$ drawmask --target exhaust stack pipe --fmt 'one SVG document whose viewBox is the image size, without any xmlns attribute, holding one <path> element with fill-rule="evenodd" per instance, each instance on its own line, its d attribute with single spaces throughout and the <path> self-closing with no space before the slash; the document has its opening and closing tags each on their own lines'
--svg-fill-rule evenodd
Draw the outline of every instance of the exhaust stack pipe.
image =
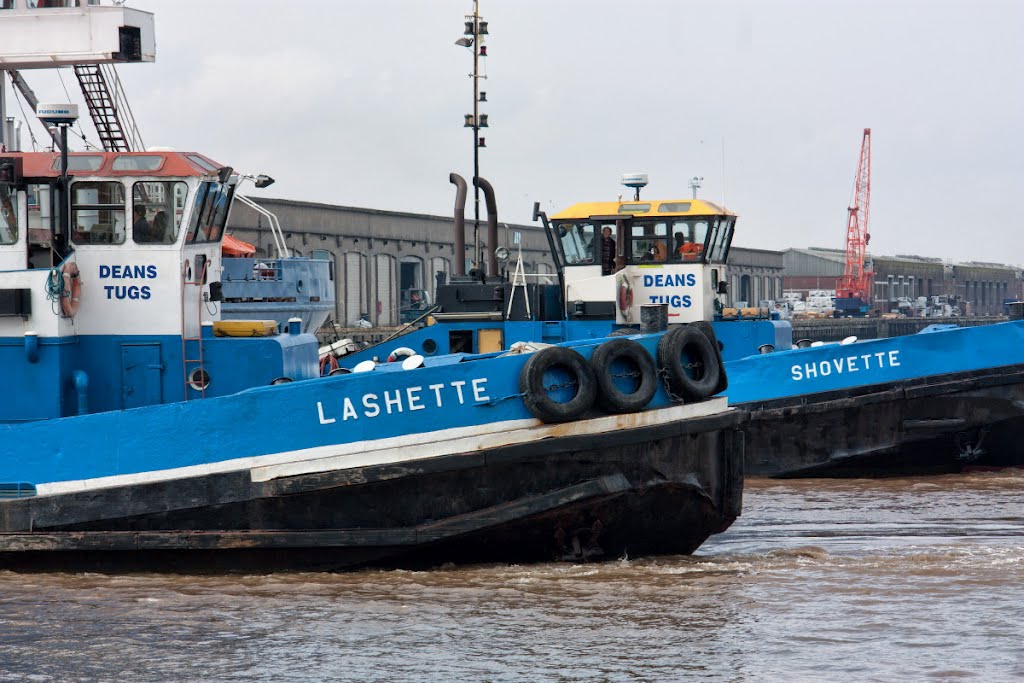
<svg viewBox="0 0 1024 683">
<path fill-rule="evenodd" d="M 454 242 L 453 275 L 465 276 L 465 206 L 467 195 L 467 183 L 459 174 L 451 173 L 448 180 L 457 187 L 457 192 L 454 209 Z"/>
<path fill-rule="evenodd" d="M 481 177 L 474 177 L 474 185 L 483 191 L 487 210 L 487 233 L 486 237 L 488 248 L 487 258 L 488 268 L 487 274 L 492 277 L 496 277 L 498 273 L 496 250 L 498 246 L 498 229 L 496 203 L 492 185 L 485 179 Z"/>
</svg>

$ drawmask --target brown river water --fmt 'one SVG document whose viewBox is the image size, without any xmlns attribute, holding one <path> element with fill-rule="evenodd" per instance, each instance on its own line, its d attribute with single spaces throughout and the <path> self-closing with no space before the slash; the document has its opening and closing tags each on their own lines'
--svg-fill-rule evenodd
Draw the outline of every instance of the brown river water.
<svg viewBox="0 0 1024 683">
<path fill-rule="evenodd" d="M 334 574 L 290 573 L 209 577 L 71 574 L 27 575 L 0 571 L 0 681 L 1005 681 L 1024 680 L 1024 471 L 893 480 L 747 481 L 743 517 L 726 533 L 712 538 L 692 557 L 630 559 L 583 565 L 443 567 L 432 571 L 364 571 Z"/>
</svg>

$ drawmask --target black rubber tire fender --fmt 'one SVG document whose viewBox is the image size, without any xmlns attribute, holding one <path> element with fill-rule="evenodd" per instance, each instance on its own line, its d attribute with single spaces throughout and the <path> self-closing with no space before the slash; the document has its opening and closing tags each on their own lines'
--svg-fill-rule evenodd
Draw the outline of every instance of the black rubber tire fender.
<svg viewBox="0 0 1024 683">
<path fill-rule="evenodd" d="M 712 344 L 720 370 L 720 380 L 712 395 L 718 394 L 726 390 L 728 386 L 727 376 L 722 355 L 722 346 L 718 340 L 713 327 L 711 323 L 706 321 L 695 321 L 689 325 L 704 333 Z"/>
<path fill-rule="evenodd" d="M 602 343 L 594 351 L 589 362 L 594 373 L 597 385 L 597 401 L 601 408 L 610 413 L 621 413 L 636 412 L 642 409 L 652 400 L 658 388 L 657 370 L 653 359 L 642 345 L 630 339 L 619 338 Z M 631 393 L 624 392 L 613 381 L 612 365 L 618 361 L 624 361 L 634 367 L 641 374 L 636 390 Z"/>
<path fill-rule="evenodd" d="M 631 327 L 624 327 L 613 330 L 608 336 L 611 337 L 632 336 L 641 334 L 639 328 Z"/>
<path fill-rule="evenodd" d="M 581 355 L 572 348 L 553 346 L 541 350 L 532 354 L 520 372 L 519 386 L 525 406 L 537 418 L 548 423 L 568 422 L 579 418 L 593 407 L 597 392 L 596 381 L 591 367 Z M 564 403 L 556 400 L 549 394 L 544 382 L 545 373 L 556 367 L 561 368 L 571 376 L 576 384 L 576 392 L 572 399 Z"/>
<path fill-rule="evenodd" d="M 722 370 L 712 343 L 702 331 L 694 327 L 688 325 L 669 330 L 659 341 L 657 354 L 659 370 L 664 373 L 669 391 L 673 396 L 688 402 L 701 401 L 713 395 L 721 380 Z"/>
</svg>

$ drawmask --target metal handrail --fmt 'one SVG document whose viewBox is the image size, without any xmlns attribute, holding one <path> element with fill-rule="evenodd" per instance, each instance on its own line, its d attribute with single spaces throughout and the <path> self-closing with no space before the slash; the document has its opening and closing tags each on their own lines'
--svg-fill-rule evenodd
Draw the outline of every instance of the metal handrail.
<svg viewBox="0 0 1024 683">
<path fill-rule="evenodd" d="M 290 253 L 286 245 L 284 235 L 277 218 L 274 214 L 258 204 L 246 196 L 236 193 L 235 198 L 253 210 L 267 218 L 270 224 L 272 234 L 278 254 L 278 258 L 290 258 Z"/>
</svg>

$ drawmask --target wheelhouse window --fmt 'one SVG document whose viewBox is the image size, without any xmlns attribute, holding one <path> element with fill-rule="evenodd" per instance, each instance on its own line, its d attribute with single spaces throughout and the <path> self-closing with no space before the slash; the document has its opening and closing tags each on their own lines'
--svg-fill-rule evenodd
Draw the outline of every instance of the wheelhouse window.
<svg viewBox="0 0 1024 683">
<path fill-rule="evenodd" d="M 115 158 L 112 163 L 112 170 L 117 171 L 158 171 L 164 164 L 164 157 L 157 155 L 123 155 Z"/>
<path fill-rule="evenodd" d="M 187 155 L 187 159 L 204 171 L 208 173 L 214 173 L 219 169 L 199 155 Z"/>
<path fill-rule="evenodd" d="M 222 237 L 234 188 L 228 185 L 217 182 L 204 182 L 199 186 L 193 205 L 188 228 L 186 242 L 193 243 L 218 242 Z"/>
<path fill-rule="evenodd" d="M 125 240 L 125 188 L 120 182 L 80 181 L 72 185 L 72 202 L 71 217 L 72 241 L 77 244 L 122 244 Z"/>
<path fill-rule="evenodd" d="M 179 181 L 158 181 L 134 182 L 132 202 L 133 207 L 132 224 L 133 241 L 140 244 L 172 244 L 178 239 L 187 193 L 187 183 Z"/>
<path fill-rule="evenodd" d="M 707 258 L 708 262 L 725 263 L 727 259 L 733 233 L 734 219 L 730 217 L 719 217 L 714 220 L 713 227 L 707 248 L 708 253 Z"/>
<path fill-rule="evenodd" d="M 630 229 L 630 247 L 627 254 L 631 263 L 662 263 L 667 261 L 669 252 L 668 225 L 664 220 L 655 222 L 647 221 L 635 221 Z"/>
<path fill-rule="evenodd" d="M 74 154 L 68 156 L 67 161 L 68 172 L 94 172 L 99 170 L 103 166 L 104 158 L 100 155 Z M 61 160 L 58 156 L 53 162 L 51 166 L 52 170 L 59 171 L 61 168 Z"/>
<path fill-rule="evenodd" d="M 584 265 L 597 263 L 596 256 L 597 243 L 595 226 L 588 222 L 565 222 L 556 224 L 555 231 L 559 239 L 558 243 L 565 265 Z"/>
<path fill-rule="evenodd" d="M 12 190 L 11 186 L 4 183 L 0 183 L 0 245 L 9 245 L 17 242 L 19 234 L 16 196 Z"/>
<path fill-rule="evenodd" d="M 650 211 L 651 207 L 650 203 L 635 203 L 631 204 L 621 204 L 618 208 L 618 213 L 623 214 L 630 214 L 645 213 Z"/>
<path fill-rule="evenodd" d="M 704 262 L 706 253 L 709 228 L 709 221 L 705 218 L 689 218 L 672 220 L 673 248 L 670 260 L 688 262 Z"/>
</svg>

